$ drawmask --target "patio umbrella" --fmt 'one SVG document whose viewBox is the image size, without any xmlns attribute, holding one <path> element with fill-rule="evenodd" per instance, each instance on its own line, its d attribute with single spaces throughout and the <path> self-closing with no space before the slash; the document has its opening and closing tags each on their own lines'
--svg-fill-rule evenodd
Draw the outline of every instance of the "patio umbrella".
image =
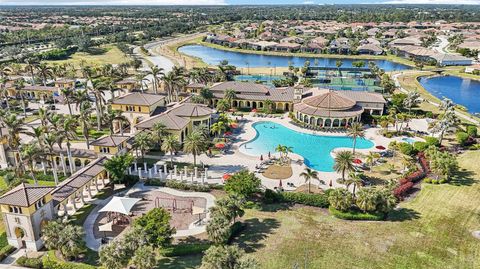
<svg viewBox="0 0 480 269">
<path fill-rule="evenodd" d="M 282 181 L 281 179 L 279 182 L 279 187 L 281 188 L 283 186 Z"/>
<path fill-rule="evenodd" d="M 260 156 L 260 161 L 263 161 L 263 155 Z"/>
<path fill-rule="evenodd" d="M 268 154 L 268 158 L 271 158 L 271 154 L 269 150 Z"/>
<path fill-rule="evenodd" d="M 383 150 L 387 149 L 383 146 L 381 145 L 377 146 L 376 145 L 376 149 Z"/>
<path fill-rule="evenodd" d="M 329 181 L 329 186 L 332 187 L 333 183 L 332 185 L 332 180 Z"/>
<path fill-rule="evenodd" d="M 251 112 L 257 112 L 257 109 L 252 109 Z"/>
<path fill-rule="evenodd" d="M 224 143 L 219 143 L 215 144 L 215 147 L 218 149 L 222 149 L 226 146 L 225 145 Z"/>
<path fill-rule="evenodd" d="M 228 131 L 224 133 L 225 136 L 229 136 L 232 135 L 232 132 Z"/>
<path fill-rule="evenodd" d="M 353 163 L 357 164 L 361 164 L 363 162 L 359 159 L 354 159 Z"/>
<path fill-rule="evenodd" d="M 222 178 L 223 180 L 227 180 L 231 178 L 231 175 L 229 174 L 224 174 Z"/>
<path fill-rule="evenodd" d="M 237 123 L 233 123 L 229 126 L 234 129 L 238 127 L 238 124 Z"/>
</svg>

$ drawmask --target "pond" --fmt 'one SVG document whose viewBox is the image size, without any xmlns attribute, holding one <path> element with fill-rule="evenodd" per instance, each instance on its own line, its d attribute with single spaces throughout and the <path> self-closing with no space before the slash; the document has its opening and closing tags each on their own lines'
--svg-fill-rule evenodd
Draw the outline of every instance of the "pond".
<svg viewBox="0 0 480 269">
<path fill-rule="evenodd" d="M 466 107 L 470 113 L 474 114 L 476 113 L 480 113 L 480 104 L 479 100 L 480 92 L 480 81 L 454 76 L 436 76 L 432 77 L 423 77 L 419 79 L 420 84 L 429 92 L 437 98 L 442 99 L 445 97 L 450 99 L 457 104 Z"/>
<path fill-rule="evenodd" d="M 240 146 L 240 151 L 248 155 L 254 156 L 258 156 L 262 155 L 266 157 L 268 152 L 275 153 L 275 149 L 279 144 L 291 147 L 293 152 L 303 157 L 306 166 L 319 171 L 329 172 L 333 172 L 334 160 L 330 153 L 336 148 L 353 148 L 353 141 L 350 137 L 344 136 L 326 136 L 310 134 L 295 131 L 280 124 L 267 121 L 253 123 L 253 127 L 256 131 L 256 137 L 250 141 Z M 365 139 L 357 139 L 356 146 L 357 149 L 366 149 L 371 148 L 375 145 L 372 141 Z"/>
<path fill-rule="evenodd" d="M 210 65 L 217 65 L 224 60 L 228 60 L 229 64 L 239 67 L 288 67 L 290 62 L 294 66 L 303 66 L 306 61 L 310 61 L 312 66 L 329 67 L 336 67 L 336 60 L 342 60 L 343 64 L 342 67 L 352 67 L 352 62 L 357 61 L 356 59 L 338 59 L 331 58 L 309 57 L 285 56 L 263 55 L 228 51 L 199 45 L 187 45 L 179 48 L 178 51 L 187 55 L 200 58 L 206 63 Z M 368 61 L 372 61 L 376 63 L 378 67 L 383 69 L 386 71 L 403 70 L 410 69 L 408 66 L 396 63 L 386 60 L 366 60 L 366 66 L 368 66 Z"/>
</svg>

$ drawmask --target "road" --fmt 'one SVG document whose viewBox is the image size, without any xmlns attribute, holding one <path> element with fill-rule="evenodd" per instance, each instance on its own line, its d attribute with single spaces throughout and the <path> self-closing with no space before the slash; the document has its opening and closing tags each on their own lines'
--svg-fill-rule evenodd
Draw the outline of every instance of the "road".
<svg viewBox="0 0 480 269">
<path fill-rule="evenodd" d="M 447 48 L 449 44 L 447 36 L 443 35 L 441 35 L 437 37 L 440 41 L 438 44 L 432 47 L 433 50 L 440 53 L 447 53 L 449 52 L 445 49 Z"/>
</svg>

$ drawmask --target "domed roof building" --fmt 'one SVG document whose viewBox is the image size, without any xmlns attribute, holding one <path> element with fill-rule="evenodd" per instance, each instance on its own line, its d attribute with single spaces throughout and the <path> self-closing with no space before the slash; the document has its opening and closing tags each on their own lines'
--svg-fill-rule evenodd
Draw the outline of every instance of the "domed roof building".
<svg viewBox="0 0 480 269">
<path fill-rule="evenodd" d="M 385 101 L 382 96 L 380 100 L 377 94 L 364 92 L 360 93 L 363 96 L 359 96 L 359 93 L 352 93 L 352 91 L 342 91 L 324 90 L 319 90 L 319 94 L 304 98 L 298 103 L 294 105 L 294 114 L 296 119 L 310 126 L 330 128 L 339 127 L 345 127 L 351 125 L 352 123 L 360 121 L 362 113 L 366 112 L 363 106 L 363 104 L 357 99 L 376 100 L 381 102 L 383 111 L 383 104 Z M 371 109 L 367 112 L 371 113 Z"/>
</svg>

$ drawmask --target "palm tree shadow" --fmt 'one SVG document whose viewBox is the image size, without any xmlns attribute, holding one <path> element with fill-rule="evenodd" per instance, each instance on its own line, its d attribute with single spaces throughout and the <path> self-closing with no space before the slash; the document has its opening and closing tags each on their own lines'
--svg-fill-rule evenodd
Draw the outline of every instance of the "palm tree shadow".
<svg viewBox="0 0 480 269">
<path fill-rule="evenodd" d="M 261 242 L 265 239 L 276 229 L 280 227 L 280 223 L 278 220 L 271 218 L 261 220 L 257 218 L 252 219 L 248 219 L 243 222 L 246 227 L 242 233 L 235 237 L 233 241 L 238 244 L 243 249 L 248 253 L 251 253 L 265 245 Z"/>
<path fill-rule="evenodd" d="M 419 219 L 421 215 L 420 214 L 420 213 L 412 209 L 408 208 L 399 208 L 393 210 L 389 212 L 387 216 L 386 221 L 399 222 L 408 220 L 412 220 Z"/>
<path fill-rule="evenodd" d="M 449 182 L 449 184 L 457 186 L 470 186 L 477 182 L 478 181 L 473 178 L 474 174 L 473 172 L 465 169 L 460 169 L 455 175 Z"/>
</svg>

